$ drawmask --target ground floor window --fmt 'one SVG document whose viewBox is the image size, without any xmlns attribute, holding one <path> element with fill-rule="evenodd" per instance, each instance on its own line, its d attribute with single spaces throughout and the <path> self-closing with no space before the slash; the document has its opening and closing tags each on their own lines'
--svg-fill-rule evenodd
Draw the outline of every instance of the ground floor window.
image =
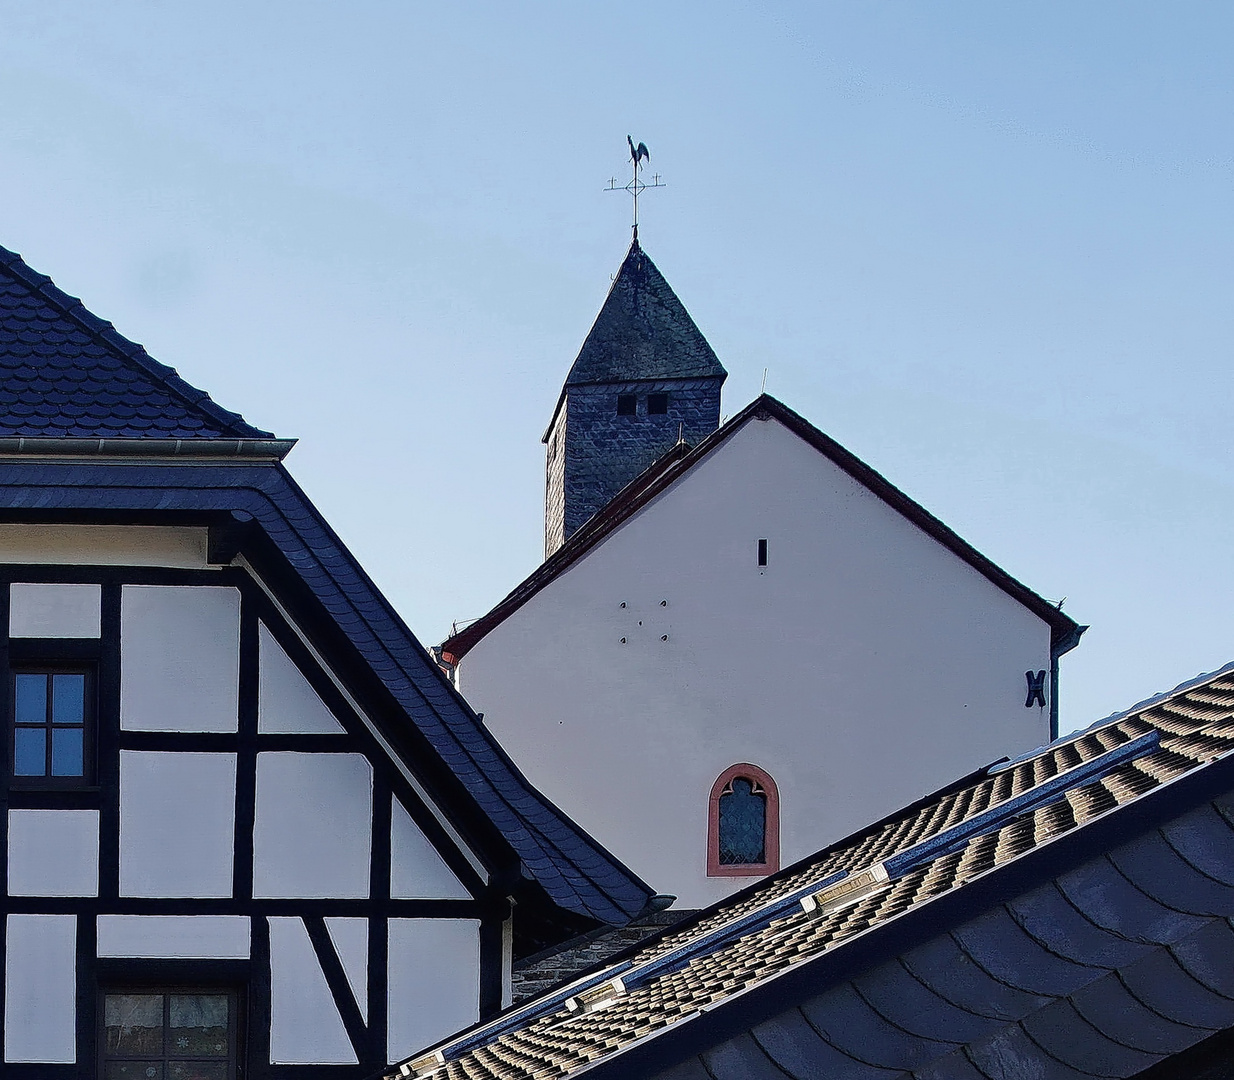
<svg viewBox="0 0 1234 1080">
<path fill-rule="evenodd" d="M 136 988 L 104 991 L 102 1003 L 101 1080 L 236 1080 L 238 993 L 226 989 Z"/>
</svg>

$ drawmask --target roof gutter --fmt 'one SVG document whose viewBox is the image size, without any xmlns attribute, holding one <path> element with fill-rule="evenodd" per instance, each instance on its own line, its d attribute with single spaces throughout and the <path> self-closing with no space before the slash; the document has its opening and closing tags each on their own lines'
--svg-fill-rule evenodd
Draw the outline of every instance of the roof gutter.
<svg viewBox="0 0 1234 1080">
<path fill-rule="evenodd" d="M 0 455 L 6 456 L 143 458 L 156 457 L 171 457 L 253 459 L 281 461 L 297 443 L 296 439 L 135 438 L 28 437 L 26 436 L 0 437 Z"/>
</svg>

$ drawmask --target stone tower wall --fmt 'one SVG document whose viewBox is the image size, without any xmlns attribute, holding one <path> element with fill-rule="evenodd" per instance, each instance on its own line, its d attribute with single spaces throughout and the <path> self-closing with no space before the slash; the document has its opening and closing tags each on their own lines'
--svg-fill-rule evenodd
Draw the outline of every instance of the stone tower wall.
<svg viewBox="0 0 1234 1080">
<path fill-rule="evenodd" d="M 564 451 L 548 462 L 549 513 L 546 517 L 546 556 L 567 539 L 589 518 L 608 503 L 621 489 L 671 448 L 680 436 L 693 446 L 719 427 L 721 377 L 688 380 L 652 380 L 566 387 L 567 400 L 557 425 L 564 423 Z M 555 537 L 554 467 L 562 467 L 561 527 L 560 540 Z M 651 393 L 668 393 L 668 412 L 663 415 L 649 415 L 647 397 Z M 625 393 L 637 396 L 637 413 L 631 417 L 617 415 L 617 398 Z"/>
</svg>

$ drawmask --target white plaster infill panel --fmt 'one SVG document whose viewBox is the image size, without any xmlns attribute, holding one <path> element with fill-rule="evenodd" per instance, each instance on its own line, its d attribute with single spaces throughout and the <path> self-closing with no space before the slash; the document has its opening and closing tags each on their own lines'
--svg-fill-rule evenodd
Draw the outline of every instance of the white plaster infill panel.
<svg viewBox="0 0 1234 1080">
<path fill-rule="evenodd" d="M 324 920 L 329 936 L 342 965 L 351 991 L 365 1023 L 368 1023 L 368 920 L 360 917 L 334 917 L 326 916 Z"/>
<path fill-rule="evenodd" d="M 263 734 L 344 734 L 345 730 L 264 624 L 259 624 L 259 688 L 258 731 Z"/>
<path fill-rule="evenodd" d="M 101 631 L 101 586 L 97 584 L 57 583 L 13 583 L 10 587 L 10 619 L 9 636 L 16 638 L 98 638 Z"/>
<path fill-rule="evenodd" d="M 391 831 L 391 897 L 399 899 L 470 899 L 471 895 L 454 874 L 399 800 L 394 798 L 392 808 Z"/>
<path fill-rule="evenodd" d="M 121 727 L 127 730 L 191 732 L 236 732 L 238 721 L 238 693 L 240 594 L 236 588 L 217 586 L 167 586 L 125 585 L 122 592 L 122 630 Z"/>
<path fill-rule="evenodd" d="M 185 568 L 208 568 L 208 530 L 202 527 L 19 524 L 0 524 L 0 562 L 28 564 L 151 566 Z"/>
<path fill-rule="evenodd" d="M 7 1063 L 73 1064 L 76 1060 L 76 915 L 8 914 L 6 924 L 4 1058 Z"/>
<path fill-rule="evenodd" d="M 391 919 L 389 924 L 388 1023 L 387 1061 L 395 1062 L 479 1020 L 479 920 L 461 919 Z"/>
<path fill-rule="evenodd" d="M 357 1058 L 302 920 L 297 917 L 269 917 L 271 995 L 270 1064 L 358 1064 Z"/>
<path fill-rule="evenodd" d="M 236 756 L 226 753 L 142 751 L 120 751 L 120 896 L 188 899 L 232 896 L 236 771 Z"/>
<path fill-rule="evenodd" d="M 253 894 L 256 898 L 367 898 L 369 894 L 370 855 L 372 831 L 372 766 L 365 756 L 356 754 L 289 752 L 265 752 L 257 754 Z"/>
<path fill-rule="evenodd" d="M 98 895 L 99 845 L 99 814 L 98 810 L 38 809 L 13 809 L 8 814 L 8 896 L 93 897 Z"/>
<path fill-rule="evenodd" d="M 202 916 L 98 915 L 97 920 L 97 955 L 102 958 L 198 959 L 248 959 L 250 955 L 251 921 L 248 916 L 206 915 Z"/>
</svg>

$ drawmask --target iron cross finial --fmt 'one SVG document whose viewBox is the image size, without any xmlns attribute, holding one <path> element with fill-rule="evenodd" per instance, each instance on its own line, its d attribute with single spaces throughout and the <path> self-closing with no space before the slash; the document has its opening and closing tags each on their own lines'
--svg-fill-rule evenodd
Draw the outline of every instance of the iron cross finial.
<svg viewBox="0 0 1234 1080">
<path fill-rule="evenodd" d="M 638 238 L 638 196 L 646 189 L 667 186 L 662 183 L 658 173 L 653 176 L 651 184 L 641 180 L 640 172 L 643 162 L 649 162 L 650 156 L 646 144 L 640 141 L 636 144 L 630 135 L 626 135 L 632 163 L 632 180 L 622 188 L 618 187 L 616 178 L 611 178 L 607 190 L 623 190 L 631 194 L 633 205 L 633 237 L 636 242 Z"/>
</svg>

